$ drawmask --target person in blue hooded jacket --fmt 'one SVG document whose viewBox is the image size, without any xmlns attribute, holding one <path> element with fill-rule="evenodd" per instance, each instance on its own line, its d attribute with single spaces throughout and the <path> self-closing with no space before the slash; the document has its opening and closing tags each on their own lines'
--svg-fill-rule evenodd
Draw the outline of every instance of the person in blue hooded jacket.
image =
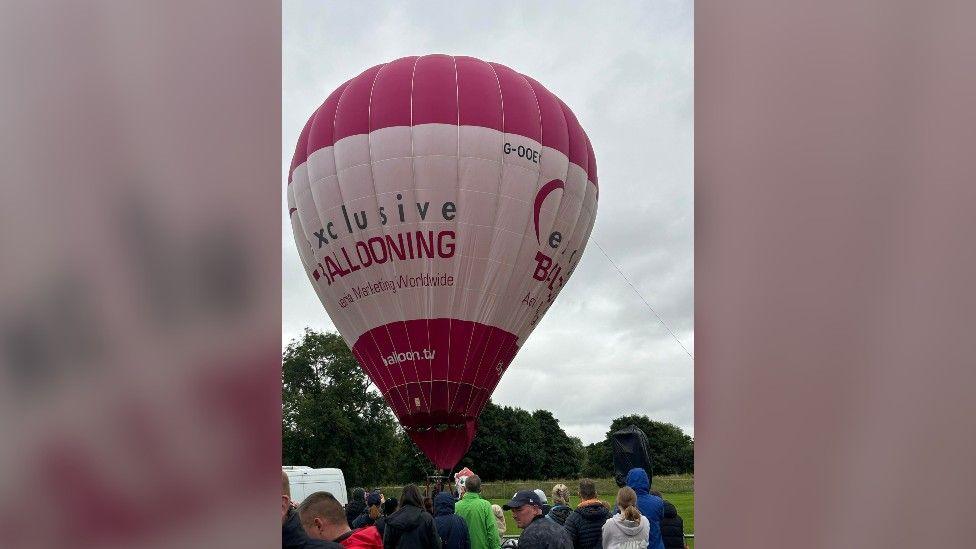
<svg viewBox="0 0 976 549">
<path fill-rule="evenodd" d="M 643 468 L 633 468 L 628 473 L 626 480 L 626 485 L 633 489 L 637 495 L 637 506 L 642 516 L 648 517 L 650 529 L 647 549 L 664 549 L 661 533 L 660 525 L 663 515 L 664 502 L 662 498 L 649 493 L 650 485 L 649 476 Z"/>
<path fill-rule="evenodd" d="M 455 501 L 450 492 L 440 492 L 433 498 L 434 520 L 437 531 L 443 542 L 444 549 L 471 549 L 467 523 L 463 518 L 455 513 Z"/>
</svg>

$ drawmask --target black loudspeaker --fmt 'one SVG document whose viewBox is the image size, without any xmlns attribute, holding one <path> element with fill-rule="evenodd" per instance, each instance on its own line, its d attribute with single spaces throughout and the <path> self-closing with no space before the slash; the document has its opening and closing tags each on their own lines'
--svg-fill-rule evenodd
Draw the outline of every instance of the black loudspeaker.
<svg viewBox="0 0 976 549">
<path fill-rule="evenodd" d="M 623 487 L 626 483 L 626 475 L 632 468 L 639 467 L 646 471 L 650 480 L 652 480 L 652 469 L 647 437 L 638 427 L 631 425 L 612 434 L 614 476 L 618 487 Z"/>
</svg>

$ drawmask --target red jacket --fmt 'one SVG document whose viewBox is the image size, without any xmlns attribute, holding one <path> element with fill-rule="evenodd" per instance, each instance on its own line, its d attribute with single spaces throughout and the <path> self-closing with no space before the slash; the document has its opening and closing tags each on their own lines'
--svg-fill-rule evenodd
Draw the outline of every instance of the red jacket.
<svg viewBox="0 0 976 549">
<path fill-rule="evenodd" d="M 346 548 L 363 549 L 383 549 L 383 542 L 378 530 L 374 525 L 351 531 L 347 536 L 338 538 L 336 541 Z"/>
</svg>

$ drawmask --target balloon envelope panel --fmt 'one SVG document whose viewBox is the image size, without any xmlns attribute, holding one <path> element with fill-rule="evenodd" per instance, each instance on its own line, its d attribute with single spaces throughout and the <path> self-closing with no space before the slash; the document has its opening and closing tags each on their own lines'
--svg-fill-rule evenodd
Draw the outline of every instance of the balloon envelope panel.
<svg viewBox="0 0 976 549">
<path fill-rule="evenodd" d="M 475 433 L 477 417 L 517 352 L 565 284 L 581 256 L 595 219 L 598 191 L 593 147 L 571 110 L 541 84 L 502 65 L 467 57 L 429 55 L 400 59 L 368 69 L 336 89 L 312 115 L 299 137 L 287 187 L 288 209 L 299 254 L 319 299 L 363 366 L 414 441 L 439 468 L 452 468 L 467 450 Z"/>
</svg>

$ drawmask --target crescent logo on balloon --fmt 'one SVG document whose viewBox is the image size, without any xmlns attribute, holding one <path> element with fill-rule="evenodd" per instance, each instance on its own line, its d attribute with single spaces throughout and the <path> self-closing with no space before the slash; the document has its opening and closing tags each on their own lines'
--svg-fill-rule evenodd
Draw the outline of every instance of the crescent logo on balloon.
<svg viewBox="0 0 976 549">
<path fill-rule="evenodd" d="M 519 350 L 566 283 L 586 246 L 596 216 L 598 196 L 596 161 L 590 141 L 570 108 L 540 83 L 505 66 L 465 56 L 429 55 L 406 57 L 372 67 L 341 85 L 313 112 L 299 136 L 286 187 L 288 212 L 299 255 L 319 300 L 408 435 L 438 468 L 451 469 L 466 453 L 477 431 L 477 418 Z M 544 201 L 560 188 L 559 206 L 542 218 Z M 547 242 L 541 242 L 541 230 L 553 231 Z"/>
<path fill-rule="evenodd" d="M 542 205 L 545 199 L 549 194 L 557 189 L 564 189 L 564 184 L 562 180 L 554 179 L 545 184 L 539 191 L 536 196 L 534 206 L 534 224 L 537 243 L 541 244 L 539 232 L 539 219 Z"/>
</svg>

